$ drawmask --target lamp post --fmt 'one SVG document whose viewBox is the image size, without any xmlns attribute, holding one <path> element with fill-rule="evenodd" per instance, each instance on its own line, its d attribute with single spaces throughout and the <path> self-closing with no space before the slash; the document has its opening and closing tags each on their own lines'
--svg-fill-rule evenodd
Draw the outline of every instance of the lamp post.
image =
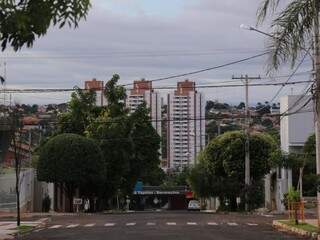
<svg viewBox="0 0 320 240">
<path fill-rule="evenodd" d="M 314 33 L 313 54 L 310 53 L 310 49 L 311 48 L 307 49 L 302 46 L 301 49 L 307 53 L 310 57 L 312 61 L 313 70 L 314 74 L 314 81 L 316 84 L 314 99 L 315 107 L 315 124 L 316 146 L 316 154 L 317 174 L 320 175 L 320 148 L 319 150 L 320 140 L 320 112 L 319 110 L 320 106 L 319 100 L 320 72 L 320 47 L 319 34 L 320 36 L 319 29 L 319 18 L 316 18 L 314 22 Z M 245 25 L 241 23 L 240 28 L 251 31 L 254 31 L 274 39 L 281 41 L 278 37 L 268 33 L 262 31 L 252 26 Z M 320 191 L 318 190 L 317 194 L 318 210 L 317 208 L 318 222 L 318 226 L 320 226 Z M 315 5 L 316 10 L 320 8 L 318 1 L 314 1 L 316 6 Z M 302 192 L 302 185 L 301 190 Z"/>
</svg>

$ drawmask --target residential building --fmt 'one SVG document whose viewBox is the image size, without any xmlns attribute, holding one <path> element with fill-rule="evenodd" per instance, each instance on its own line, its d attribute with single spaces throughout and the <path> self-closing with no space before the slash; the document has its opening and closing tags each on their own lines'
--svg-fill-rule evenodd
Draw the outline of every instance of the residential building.
<svg viewBox="0 0 320 240">
<path fill-rule="evenodd" d="M 196 164 L 196 159 L 198 154 L 205 147 L 205 102 L 203 94 L 196 91 L 194 82 L 186 80 L 182 82 L 178 82 L 176 90 L 172 93 L 168 94 L 168 108 L 167 147 L 167 161 L 170 169 L 180 169 Z"/>
<path fill-rule="evenodd" d="M 134 81 L 133 88 L 132 90 L 129 90 L 127 94 L 126 105 L 130 110 L 130 112 L 134 112 L 138 107 L 140 105 L 144 103 L 146 103 L 147 106 L 150 110 L 150 116 L 152 123 L 153 126 L 156 130 L 160 137 L 161 135 L 162 137 L 161 128 L 161 114 L 162 108 L 161 110 L 162 103 L 160 95 L 160 93 L 154 90 L 152 86 L 152 82 L 141 79 L 143 80 Z"/>
<path fill-rule="evenodd" d="M 85 81 L 85 89 L 88 90 L 92 90 L 96 92 L 96 105 L 99 106 L 105 106 L 107 103 L 107 101 L 104 95 L 104 83 L 103 81 L 99 81 L 94 78 L 94 79 L 89 81 Z"/>
<path fill-rule="evenodd" d="M 280 125 L 280 129 L 281 149 L 284 154 L 297 153 L 302 153 L 303 147 L 309 136 L 315 132 L 314 115 L 314 108 L 312 99 L 310 95 L 291 95 L 280 98 L 280 112 L 281 116 Z M 266 206 L 273 209 L 273 210 L 284 211 L 285 209 L 283 202 L 284 196 L 292 186 L 292 170 L 285 168 L 280 168 L 270 171 L 272 172 L 266 176 L 266 191 L 265 195 L 266 199 Z M 270 186 L 275 186 L 271 192 Z M 275 179 L 275 182 L 271 182 L 271 179 Z"/>
</svg>

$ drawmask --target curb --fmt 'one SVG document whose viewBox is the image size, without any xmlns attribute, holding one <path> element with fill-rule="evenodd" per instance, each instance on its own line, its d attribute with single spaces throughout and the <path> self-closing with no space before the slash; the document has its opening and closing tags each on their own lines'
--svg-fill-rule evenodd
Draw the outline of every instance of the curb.
<svg viewBox="0 0 320 240">
<path fill-rule="evenodd" d="M 306 237 L 311 237 L 309 238 L 320 240 L 320 235 L 318 233 L 314 232 L 309 232 L 302 229 L 294 228 L 296 227 L 289 226 L 276 220 L 274 220 L 273 223 L 273 227 L 279 230 L 283 230 L 282 231 L 294 233 L 301 236 Z"/>
</svg>

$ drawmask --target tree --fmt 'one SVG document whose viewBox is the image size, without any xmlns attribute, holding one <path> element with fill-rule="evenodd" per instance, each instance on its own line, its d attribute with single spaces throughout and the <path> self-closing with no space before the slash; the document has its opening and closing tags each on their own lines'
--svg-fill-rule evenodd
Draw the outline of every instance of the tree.
<svg viewBox="0 0 320 240">
<path fill-rule="evenodd" d="M 304 152 L 305 162 L 303 170 L 304 170 L 303 175 L 303 192 L 304 196 L 315 196 L 317 192 L 317 189 L 319 184 L 319 180 L 320 180 L 317 174 L 316 173 L 316 143 L 315 134 L 312 134 L 308 139 L 305 144 L 304 147 Z"/>
<path fill-rule="evenodd" d="M 94 91 L 90 91 L 82 90 L 76 87 L 75 92 L 72 93 L 70 102 L 68 104 L 68 111 L 58 116 L 58 133 L 73 133 L 83 135 L 85 134 L 85 130 L 92 121 L 94 119 L 101 113 L 101 109 L 95 105 L 96 101 L 96 95 Z"/>
<path fill-rule="evenodd" d="M 237 109 L 244 109 L 245 107 L 245 103 L 244 102 L 240 102 L 240 103 L 237 107 Z"/>
<path fill-rule="evenodd" d="M 47 32 L 48 28 L 53 25 L 57 25 L 60 29 L 67 23 L 70 27 L 72 26 L 77 27 L 80 20 L 86 18 L 88 12 L 90 7 L 90 0 L 65 0 L 61 1 L 51 0 L 2 0 L 0 3 L 0 30 L 1 34 L 0 38 L 2 50 L 6 49 L 8 45 L 11 45 L 16 51 L 20 49 L 24 46 L 31 47 L 37 37 L 44 36 Z"/>
<path fill-rule="evenodd" d="M 37 166 L 37 174 L 38 180 L 57 184 L 64 189 L 69 199 L 69 203 L 70 211 L 72 211 L 73 197 L 75 189 L 87 186 L 93 188 L 104 180 L 105 174 L 105 164 L 102 157 L 101 150 L 97 144 L 93 140 L 74 134 L 62 134 L 52 138 L 41 148 Z"/>
<path fill-rule="evenodd" d="M 244 181 L 245 172 L 244 155 L 245 133 L 236 131 L 234 132 L 229 132 L 219 136 L 212 140 L 199 157 L 200 166 L 194 170 L 193 174 L 198 177 L 190 178 L 191 184 L 196 192 L 203 194 L 204 190 L 200 189 L 194 186 L 201 186 L 198 181 L 206 183 L 204 188 L 208 190 L 211 196 L 219 197 L 223 206 L 226 200 L 230 201 L 230 209 L 237 209 L 236 197 L 242 197 L 242 204 L 248 202 L 251 208 L 257 207 L 261 202 L 263 198 L 259 194 L 261 189 L 262 179 L 270 170 L 274 164 L 271 156 L 272 152 L 276 150 L 276 145 L 274 141 L 269 135 L 259 133 L 251 134 L 250 139 L 251 182 L 252 188 L 246 189 Z M 245 191 L 249 196 L 260 197 L 257 199 L 250 198 L 245 200 Z"/>
<path fill-rule="evenodd" d="M 12 108 L 9 116 L 10 126 L 10 131 L 11 147 L 13 150 L 14 159 L 15 181 L 16 202 L 17 208 L 17 226 L 20 226 L 21 221 L 20 212 L 20 187 L 21 183 L 22 155 L 22 151 L 21 153 L 22 148 L 21 146 L 23 142 L 22 128 L 23 128 L 20 114 L 16 108 Z"/>
<path fill-rule="evenodd" d="M 131 132 L 130 136 L 133 141 L 133 158 L 130 159 L 130 166 L 129 177 L 128 181 L 130 184 L 128 185 L 129 189 L 127 190 L 132 191 L 134 185 L 138 179 L 146 183 L 151 183 L 152 177 L 153 179 L 152 173 L 155 173 L 156 171 L 160 171 L 159 164 L 160 166 L 160 151 L 160 137 L 154 128 L 151 123 L 150 112 L 147 108 L 145 103 L 138 107 L 136 111 L 129 116 L 129 122 L 133 125 L 129 128 L 131 128 Z"/>
<path fill-rule="evenodd" d="M 138 180 L 142 181 L 146 184 L 158 183 L 162 181 L 163 173 L 159 167 L 160 163 L 159 157 L 160 153 L 160 138 L 156 131 L 151 124 L 150 113 L 145 104 L 140 105 L 135 112 L 130 113 L 126 107 L 124 101 L 126 97 L 126 92 L 124 87 L 118 85 L 119 75 L 115 75 L 106 83 L 105 94 L 108 103 L 97 118 L 92 120 L 88 128 L 87 134 L 98 141 L 103 152 L 104 159 L 108 173 L 106 181 L 106 199 L 110 199 L 120 191 L 123 195 L 131 195 L 134 185 Z"/>
</svg>

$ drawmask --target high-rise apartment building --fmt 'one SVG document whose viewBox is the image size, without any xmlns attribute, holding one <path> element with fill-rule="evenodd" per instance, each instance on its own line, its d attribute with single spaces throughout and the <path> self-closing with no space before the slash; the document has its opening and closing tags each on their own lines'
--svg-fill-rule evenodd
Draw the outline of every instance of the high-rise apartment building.
<svg viewBox="0 0 320 240">
<path fill-rule="evenodd" d="M 92 90 L 96 92 L 96 105 L 99 106 L 105 106 L 107 103 L 107 101 L 104 95 L 104 82 L 102 81 L 98 81 L 95 79 L 89 81 L 85 81 L 85 89 L 88 90 Z"/>
<path fill-rule="evenodd" d="M 167 155 L 168 167 L 171 169 L 182 169 L 186 167 L 189 167 L 195 164 L 197 156 L 201 150 L 205 147 L 205 102 L 203 94 L 196 91 L 194 82 L 186 80 L 182 82 L 178 82 L 177 86 L 177 90 L 173 93 L 168 94 L 168 108 L 167 147 Z"/>
<path fill-rule="evenodd" d="M 160 137 L 161 135 L 161 106 L 162 106 L 160 94 L 153 89 L 152 87 L 152 83 L 151 81 L 141 80 L 137 80 L 139 81 L 134 81 L 133 89 L 127 92 L 126 106 L 131 110 L 129 111 L 134 112 L 138 107 L 140 105 L 145 102 L 147 106 L 150 110 L 150 116 L 152 123 L 153 126 L 156 130 Z"/>
</svg>

